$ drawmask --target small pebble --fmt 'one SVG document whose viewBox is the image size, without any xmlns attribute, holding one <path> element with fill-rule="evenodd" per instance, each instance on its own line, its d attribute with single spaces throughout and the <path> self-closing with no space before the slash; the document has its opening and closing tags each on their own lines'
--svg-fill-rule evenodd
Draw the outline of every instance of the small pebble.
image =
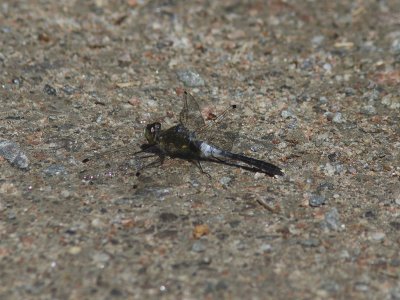
<svg viewBox="0 0 400 300">
<path fill-rule="evenodd" d="M 399 109 L 400 107 L 400 97 L 397 97 L 393 95 L 389 94 L 385 96 L 384 96 L 381 101 L 383 104 L 387 106 L 391 109 Z"/>
<path fill-rule="evenodd" d="M 346 87 L 344 90 L 346 96 L 352 96 L 356 94 L 356 93 L 355 89 L 354 89 L 350 87 Z"/>
<path fill-rule="evenodd" d="M 400 39 L 394 39 L 391 45 L 391 51 L 396 54 L 400 54 Z"/>
<path fill-rule="evenodd" d="M 43 89 L 43 92 L 51 96 L 55 96 L 57 94 L 56 89 L 51 86 L 48 84 L 46 84 Z"/>
<path fill-rule="evenodd" d="M 132 61 L 132 58 L 130 54 L 129 53 L 125 53 L 121 55 L 118 59 L 118 64 L 120 67 L 124 67 L 129 66 L 129 65 Z"/>
<path fill-rule="evenodd" d="M 353 175 L 357 174 L 357 170 L 352 166 L 351 165 L 348 169 L 348 172 Z"/>
<path fill-rule="evenodd" d="M 321 288 L 331 293 L 335 293 L 339 291 L 340 289 L 340 285 L 334 281 L 326 281 L 328 282 L 324 282 L 321 286 Z"/>
<path fill-rule="evenodd" d="M 316 62 L 312 59 L 306 59 L 302 62 L 301 67 L 301 69 L 305 70 L 309 70 L 312 69 L 315 63 Z"/>
<path fill-rule="evenodd" d="M 346 260 L 351 258 L 350 253 L 346 250 L 342 250 L 339 254 L 339 258 L 344 259 Z"/>
<path fill-rule="evenodd" d="M 311 40 L 312 45 L 313 43 L 313 46 L 317 46 L 321 45 L 325 38 L 323 35 L 316 35 L 318 36 L 314 36 Z"/>
<path fill-rule="evenodd" d="M 225 176 L 220 179 L 220 184 L 224 186 L 228 186 L 229 184 L 232 180 L 232 178 L 227 176 Z"/>
<path fill-rule="evenodd" d="M 241 251 L 245 250 L 247 247 L 246 243 L 241 240 L 236 240 L 234 241 L 233 242 L 233 246 L 237 249 L 235 250 Z"/>
<path fill-rule="evenodd" d="M 210 232 L 210 230 L 207 224 L 199 224 L 198 226 L 197 224 L 193 230 L 193 238 L 197 239 L 201 238 L 201 237 L 209 234 Z"/>
<path fill-rule="evenodd" d="M 319 101 L 321 104 L 325 104 L 329 102 L 328 101 L 327 97 L 323 96 L 322 95 L 319 99 Z"/>
<path fill-rule="evenodd" d="M 95 253 L 92 258 L 95 263 L 103 264 L 109 261 L 110 260 L 110 256 L 108 254 L 104 253 Z"/>
<path fill-rule="evenodd" d="M 343 166 L 345 165 L 340 164 L 336 164 L 335 168 L 336 170 L 335 169 L 336 174 L 344 174 L 346 171 L 345 167 Z"/>
<path fill-rule="evenodd" d="M 343 113 L 338 112 L 334 114 L 332 121 L 335 123 L 343 123 L 344 121 L 342 114 Z"/>
<path fill-rule="evenodd" d="M 362 96 L 362 99 L 370 103 L 379 100 L 381 97 L 379 91 L 375 89 L 373 89 L 373 90 L 365 92 Z"/>
<path fill-rule="evenodd" d="M 28 169 L 29 163 L 29 161 L 26 155 L 20 148 L 18 144 L 12 141 L 6 140 L 0 140 L 0 156 L 3 156 L 11 165 L 15 166 L 20 169 Z"/>
<path fill-rule="evenodd" d="M 310 195 L 309 204 L 312 207 L 318 207 L 324 204 L 326 200 L 324 196 L 315 194 Z"/>
<path fill-rule="evenodd" d="M 334 114 L 333 113 L 328 111 L 329 112 L 325 112 L 323 115 L 327 118 L 328 121 L 332 121 Z"/>
<path fill-rule="evenodd" d="M 1 31 L 4 33 L 8 33 L 12 32 L 11 28 L 6 26 L 5 26 L 1 28 Z"/>
<path fill-rule="evenodd" d="M 68 253 L 72 255 L 75 255 L 80 253 L 82 249 L 80 248 L 82 247 L 76 246 L 71 246 L 73 247 L 69 248 Z"/>
<path fill-rule="evenodd" d="M 210 265 L 212 261 L 212 258 L 207 256 L 203 257 L 199 262 L 200 267 L 201 265 L 205 266 L 203 265 Z"/>
<path fill-rule="evenodd" d="M 317 191 L 321 191 L 334 190 L 334 188 L 335 188 L 333 183 L 329 182 L 323 182 L 317 187 Z"/>
<path fill-rule="evenodd" d="M 178 79 L 183 82 L 185 86 L 190 87 L 197 87 L 204 86 L 205 84 L 205 82 L 201 75 L 194 71 L 190 70 L 182 70 L 177 72 Z"/>
<path fill-rule="evenodd" d="M 376 114 L 376 110 L 374 106 L 372 105 L 366 105 L 361 108 L 361 113 L 367 115 L 372 115 Z"/>
<path fill-rule="evenodd" d="M 374 232 L 369 235 L 370 240 L 373 241 L 380 242 L 384 240 L 386 235 L 385 234 L 384 232 Z"/>
<path fill-rule="evenodd" d="M 265 177 L 265 174 L 260 172 L 256 172 L 254 175 L 254 179 L 257 180 L 261 179 Z"/>
<path fill-rule="evenodd" d="M 356 282 L 358 283 L 355 283 L 355 290 L 361 292 L 366 292 L 370 289 L 369 288 L 368 284 L 360 282 Z"/>
<path fill-rule="evenodd" d="M 67 174 L 67 172 L 64 166 L 60 165 L 52 165 L 43 170 L 43 173 L 48 176 L 52 176 L 65 175 Z"/>
<path fill-rule="evenodd" d="M 74 94 L 76 91 L 77 90 L 73 87 L 69 85 L 65 85 L 62 89 L 62 90 L 65 94 L 70 95 Z"/>
<path fill-rule="evenodd" d="M 101 114 L 100 113 L 97 117 L 95 122 L 99 124 L 102 123 L 103 119 L 103 115 Z"/>
<path fill-rule="evenodd" d="M 21 85 L 22 83 L 22 79 L 18 78 L 13 78 L 12 81 L 13 84 L 17 85 Z"/>
<path fill-rule="evenodd" d="M 191 251 L 192 250 L 194 252 L 200 253 L 198 252 L 204 252 L 206 249 L 207 248 L 205 244 L 205 241 L 201 240 L 197 240 L 197 241 L 193 243 Z"/>
<path fill-rule="evenodd" d="M 299 243 L 304 247 L 318 247 L 321 243 L 319 239 L 315 238 L 308 238 L 310 239 L 301 240 Z"/>
<path fill-rule="evenodd" d="M 325 170 L 324 171 L 325 174 L 329 176 L 333 176 L 335 173 L 335 167 L 331 164 L 328 162 L 324 167 Z"/>
<path fill-rule="evenodd" d="M 328 71 L 326 72 L 331 72 L 332 70 L 332 65 L 328 63 L 325 63 L 323 66 L 324 70 Z"/>
<path fill-rule="evenodd" d="M 335 207 L 333 208 L 325 214 L 325 222 L 328 228 L 331 230 L 337 231 L 340 230 L 341 224 L 339 217 L 340 217 L 337 209 Z"/>
<path fill-rule="evenodd" d="M 60 194 L 63 198 L 67 198 L 71 196 L 71 191 L 67 190 L 62 190 Z"/>
<path fill-rule="evenodd" d="M 105 223 L 101 220 L 98 218 L 96 218 L 91 221 L 91 225 L 95 228 L 103 228 L 105 227 Z"/>
<path fill-rule="evenodd" d="M 287 110 L 283 110 L 281 113 L 281 117 L 285 119 L 292 118 L 294 117 L 294 114 Z"/>
<path fill-rule="evenodd" d="M 16 213 L 14 211 L 10 211 L 8 214 L 7 218 L 9 219 L 7 220 L 15 220 L 16 218 Z"/>
<path fill-rule="evenodd" d="M 271 244 L 265 243 L 263 243 L 260 247 L 259 249 L 261 253 L 267 252 L 271 252 L 272 250 L 272 248 Z"/>
</svg>

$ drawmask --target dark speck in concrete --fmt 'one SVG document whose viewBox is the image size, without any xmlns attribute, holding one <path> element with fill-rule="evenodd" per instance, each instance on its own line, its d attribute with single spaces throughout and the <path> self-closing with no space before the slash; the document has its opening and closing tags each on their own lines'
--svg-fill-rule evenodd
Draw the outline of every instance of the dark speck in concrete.
<svg viewBox="0 0 400 300">
<path fill-rule="evenodd" d="M 174 221 L 179 218 L 178 217 L 176 214 L 168 212 L 164 212 L 159 215 L 160 222 L 161 221 L 162 222 L 170 222 Z"/>
<path fill-rule="evenodd" d="M 48 84 L 46 84 L 43 89 L 43 92 L 47 94 L 47 95 L 54 96 L 57 94 L 56 89 L 50 85 Z"/>
</svg>

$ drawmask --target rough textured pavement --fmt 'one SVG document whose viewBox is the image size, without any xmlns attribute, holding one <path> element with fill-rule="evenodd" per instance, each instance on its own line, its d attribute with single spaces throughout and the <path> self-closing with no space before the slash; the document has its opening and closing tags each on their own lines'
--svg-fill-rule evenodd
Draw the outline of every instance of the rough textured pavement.
<svg viewBox="0 0 400 300">
<path fill-rule="evenodd" d="M 395 0 L 379 1 L 172 1 L 121 0 L 117 1 L 3 1 L 0 7 L 0 299 L 222 299 L 400 299 L 400 126 L 400 2 Z M 285 176 L 277 178 L 239 168 L 213 163 L 202 164 L 210 179 L 189 162 L 175 159 L 135 175 L 139 162 L 132 154 L 144 143 L 143 129 L 148 122 L 160 121 L 167 127 L 176 123 L 182 105 L 181 96 L 183 89 L 189 90 L 201 103 L 204 116 L 211 118 L 230 104 L 237 103 L 241 130 L 235 151 L 274 163 L 285 169 Z M 100 159 L 84 160 L 95 153 L 105 153 Z"/>
</svg>

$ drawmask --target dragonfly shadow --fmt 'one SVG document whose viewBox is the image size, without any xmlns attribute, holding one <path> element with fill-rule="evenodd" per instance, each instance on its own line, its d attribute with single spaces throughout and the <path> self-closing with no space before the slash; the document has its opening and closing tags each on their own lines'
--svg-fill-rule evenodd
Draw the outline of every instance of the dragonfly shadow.
<svg viewBox="0 0 400 300">
<path fill-rule="evenodd" d="M 274 177 L 275 174 L 268 172 L 258 168 L 244 165 L 233 162 L 226 161 L 218 159 L 202 159 L 202 161 L 206 161 L 216 163 L 225 165 L 242 169 L 248 171 L 252 172 L 256 172 L 263 173 L 270 177 Z"/>
<path fill-rule="evenodd" d="M 151 144 L 145 143 L 147 144 L 142 144 L 140 147 L 141 151 L 136 152 L 135 154 L 144 153 L 154 154 L 161 157 L 164 157 L 165 155 L 162 150 L 157 147 L 156 145 L 152 144 Z"/>
</svg>

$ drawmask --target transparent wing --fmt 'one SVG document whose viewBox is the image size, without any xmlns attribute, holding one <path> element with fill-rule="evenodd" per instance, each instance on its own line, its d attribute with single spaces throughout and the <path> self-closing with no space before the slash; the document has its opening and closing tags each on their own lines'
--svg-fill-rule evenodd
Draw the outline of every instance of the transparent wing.
<svg viewBox="0 0 400 300">
<path fill-rule="evenodd" d="M 111 149 L 103 150 L 104 151 L 95 150 L 89 151 L 84 153 L 80 155 L 80 160 L 84 163 L 92 163 L 90 164 L 99 163 L 106 163 L 110 161 L 115 160 L 119 158 L 126 157 L 130 155 L 135 152 L 132 145 L 119 145 L 121 146 L 112 147 Z"/>
<path fill-rule="evenodd" d="M 199 105 L 193 96 L 188 92 L 184 90 L 183 100 L 184 98 L 184 106 L 180 114 L 180 123 L 184 125 L 190 131 L 195 132 L 197 139 L 207 142 L 225 150 L 231 150 L 234 143 L 238 136 L 240 130 L 241 124 L 237 117 L 235 104 L 227 109 L 216 118 L 206 124 L 202 116 Z"/>
<path fill-rule="evenodd" d="M 238 117 L 236 105 L 233 105 L 228 108 L 216 118 L 197 130 L 195 131 L 197 139 L 207 142 L 211 144 L 224 150 L 230 151 L 232 148 L 239 135 L 241 124 L 240 118 Z"/>
<path fill-rule="evenodd" d="M 180 120 L 179 118 L 180 123 L 184 125 L 189 131 L 196 131 L 197 129 L 205 126 L 205 122 L 203 118 L 198 104 L 194 97 L 188 92 L 184 91 L 183 99 L 184 101 L 184 105 L 182 110 L 180 113 Z"/>
</svg>

